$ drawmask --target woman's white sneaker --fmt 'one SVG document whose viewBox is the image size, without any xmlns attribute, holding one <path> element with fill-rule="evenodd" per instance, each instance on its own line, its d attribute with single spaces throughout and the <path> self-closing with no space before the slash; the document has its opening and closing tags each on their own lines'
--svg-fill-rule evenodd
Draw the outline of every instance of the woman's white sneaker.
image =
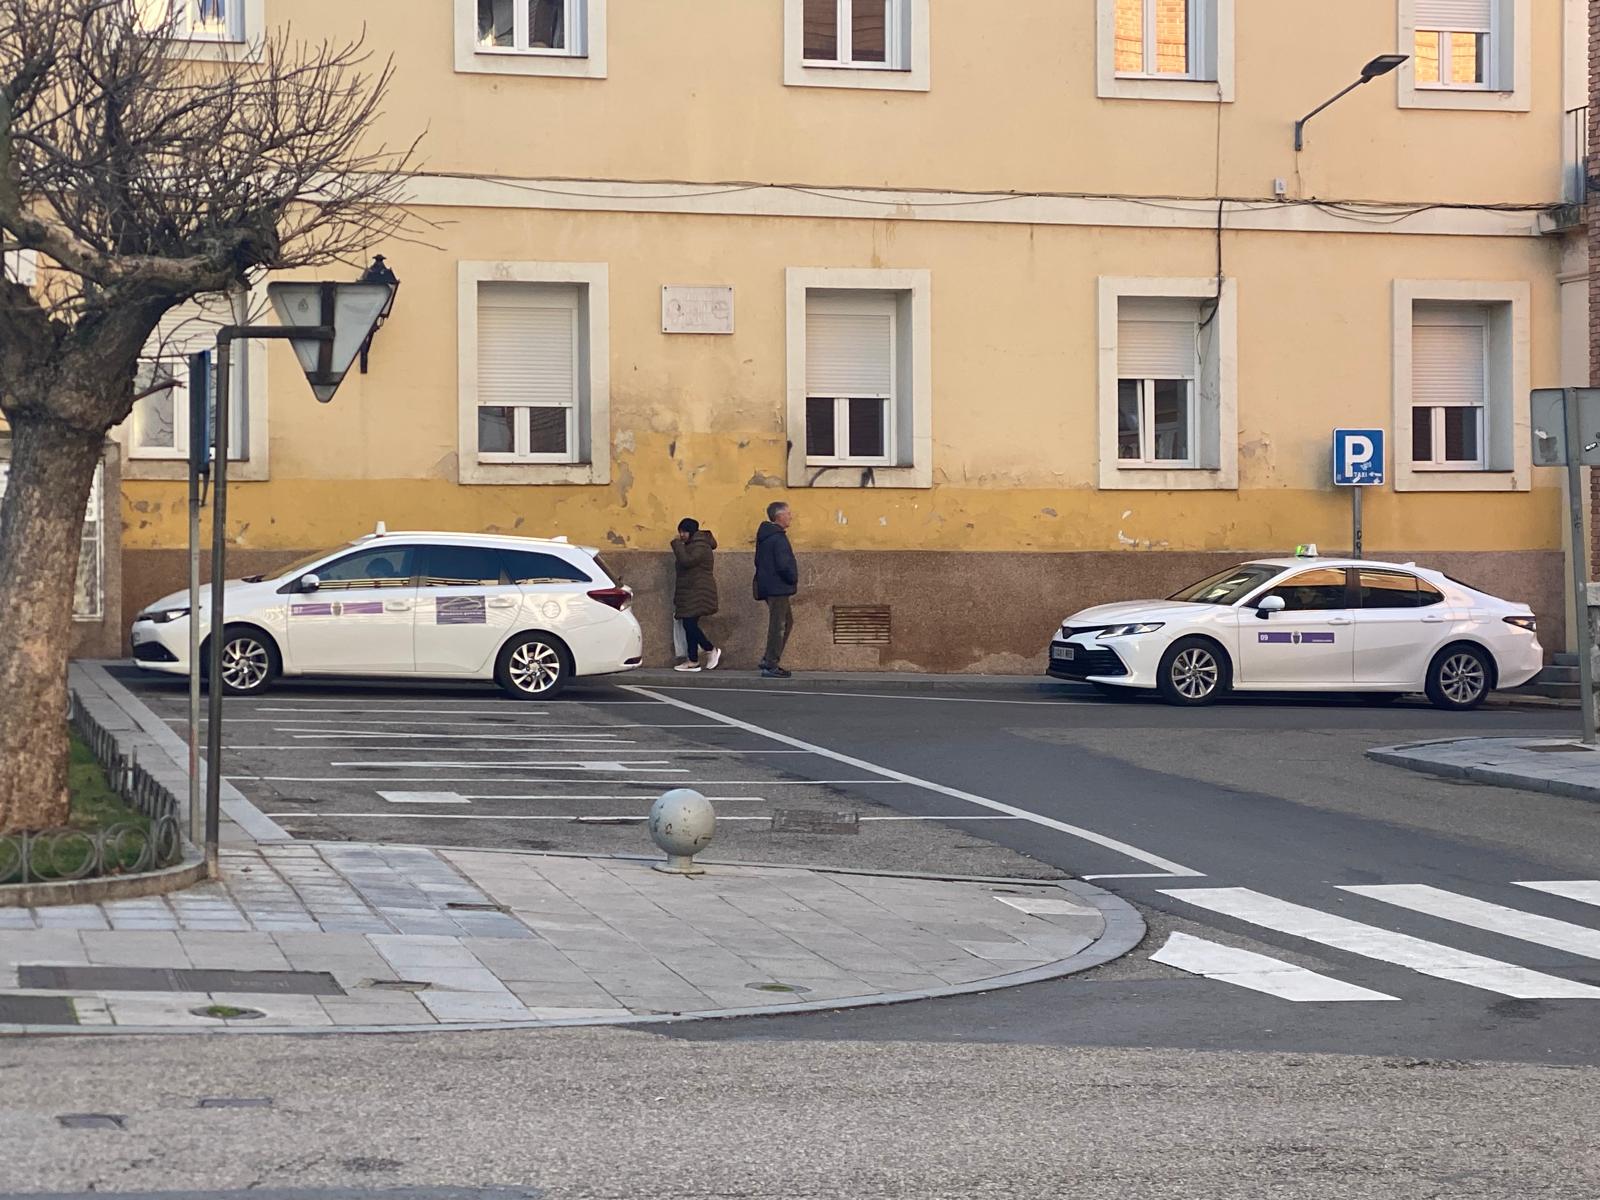
<svg viewBox="0 0 1600 1200">
<path fill-rule="evenodd" d="M 686 661 L 675 666 L 673 669 L 678 672 L 691 673 L 696 673 L 700 672 L 702 668 L 696 663 L 691 661 Z"/>
<path fill-rule="evenodd" d="M 719 663 L 722 653 L 720 648 L 712 648 L 708 653 L 704 666 L 704 670 L 715 670 Z"/>
</svg>

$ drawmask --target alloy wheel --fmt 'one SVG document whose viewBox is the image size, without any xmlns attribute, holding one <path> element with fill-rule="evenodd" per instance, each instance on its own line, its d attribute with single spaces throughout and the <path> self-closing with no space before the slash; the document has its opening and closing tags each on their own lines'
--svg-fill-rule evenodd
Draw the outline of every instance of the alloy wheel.
<svg viewBox="0 0 1600 1200">
<path fill-rule="evenodd" d="M 507 671 L 511 681 L 518 690 L 530 695 L 538 695 L 549 691 L 560 679 L 562 664 L 560 655 L 556 648 L 544 642 L 530 641 L 516 647 L 508 658 Z"/>
<path fill-rule="evenodd" d="M 271 661 L 268 649 L 258 639 L 247 636 L 239 636 L 225 643 L 222 653 L 222 677 L 226 687 L 239 691 L 250 691 L 263 685 L 268 679 L 271 668 Z"/>
<path fill-rule="evenodd" d="M 1486 673 L 1482 661 L 1475 655 L 1463 651 L 1449 656 L 1441 666 L 1439 676 L 1439 688 L 1453 704 L 1468 705 L 1476 702 L 1486 689 L 1487 685 Z"/>
<path fill-rule="evenodd" d="M 1213 654 L 1199 647 L 1192 647 L 1182 651 L 1173 662 L 1171 669 L 1172 686 L 1187 700 L 1200 700 L 1210 695 L 1218 685 L 1221 671 Z"/>
</svg>

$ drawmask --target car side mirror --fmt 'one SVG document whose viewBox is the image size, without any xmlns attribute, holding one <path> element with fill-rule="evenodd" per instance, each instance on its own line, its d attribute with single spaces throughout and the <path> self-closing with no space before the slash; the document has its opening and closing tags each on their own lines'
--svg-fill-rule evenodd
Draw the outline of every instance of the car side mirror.
<svg viewBox="0 0 1600 1200">
<path fill-rule="evenodd" d="M 317 591 L 320 586 L 320 579 L 314 572 L 301 577 L 298 582 L 298 590 L 303 593 L 311 593 Z"/>
<path fill-rule="evenodd" d="M 1256 604 L 1256 616 L 1260 619 L 1264 620 L 1268 619 L 1272 613 L 1283 611 L 1286 607 L 1286 602 L 1281 595 L 1268 595 Z"/>
</svg>

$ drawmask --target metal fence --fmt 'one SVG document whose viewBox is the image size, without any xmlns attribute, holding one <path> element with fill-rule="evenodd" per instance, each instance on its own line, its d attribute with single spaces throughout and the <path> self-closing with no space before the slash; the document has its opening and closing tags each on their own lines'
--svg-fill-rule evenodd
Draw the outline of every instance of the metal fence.
<svg viewBox="0 0 1600 1200">
<path fill-rule="evenodd" d="M 107 774 L 111 787 L 145 821 L 117 823 L 94 831 L 65 828 L 0 836 L 0 885 L 82 879 L 154 870 L 176 864 L 182 857 L 182 828 L 178 798 L 138 763 L 136 754 L 123 754 L 115 736 L 98 723 L 74 691 L 70 700 L 69 721 Z"/>
</svg>

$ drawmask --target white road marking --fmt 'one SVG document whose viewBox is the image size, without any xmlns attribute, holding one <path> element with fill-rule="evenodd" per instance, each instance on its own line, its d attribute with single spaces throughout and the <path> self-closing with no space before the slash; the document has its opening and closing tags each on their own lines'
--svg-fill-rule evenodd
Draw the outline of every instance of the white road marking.
<svg viewBox="0 0 1600 1200">
<path fill-rule="evenodd" d="M 886 780 L 916 787 L 998 812 L 1005 813 L 1104 847 L 1167 872 L 1174 877 L 1202 877 L 1202 873 L 1112 838 L 978 795 L 943 785 L 844 754 L 697 706 L 675 698 L 662 696 L 659 701 L 755 734 L 879 776 Z M 629 686 L 625 689 L 647 697 L 654 695 L 649 689 Z"/>
<path fill-rule="evenodd" d="M 699 691 L 753 693 L 771 696 L 823 696 L 868 699 L 902 700 L 956 703 L 1060 707 L 1064 705 L 1095 704 L 1104 702 L 1089 699 L 1027 700 L 912 695 L 899 693 L 868 693 L 802 690 L 789 687 L 776 688 L 675 685 L 651 685 L 655 690 L 692 692 Z M 646 690 L 635 685 L 621 685 L 632 691 Z"/>
<path fill-rule="evenodd" d="M 1600 932 L 1590 928 L 1449 892 L 1429 885 L 1344 885 L 1343 890 L 1436 917 L 1590 958 L 1600 958 Z"/>
<path fill-rule="evenodd" d="M 385 762 L 378 764 L 355 761 L 334 761 L 329 764 L 332 768 L 347 767 L 378 766 L 395 769 L 422 769 L 429 768 L 475 770 L 527 770 L 568 769 L 585 771 L 625 773 L 648 767 L 655 773 L 687 773 L 686 769 L 670 768 L 666 758 L 625 762 L 614 760 L 570 760 L 532 761 L 516 763 L 495 763 L 415 761 Z"/>
<path fill-rule="evenodd" d="M 353 819 L 494 821 L 557 821 L 571 823 L 643 822 L 649 819 L 646 814 L 633 814 L 606 816 L 579 816 L 567 814 L 501 814 L 439 813 L 408 812 L 402 817 L 392 813 L 367 813 L 363 812 L 325 813 L 309 810 L 284 810 L 269 814 L 276 818 L 304 817 L 348 820 Z M 771 816 L 718 815 L 718 821 L 771 821 Z"/>
<path fill-rule="evenodd" d="M 1153 872 L 1149 873 L 1121 873 L 1084 875 L 1080 877 L 1085 881 L 1131 879 L 1163 879 L 1171 877 L 1169 873 L 1163 872 Z"/>
<path fill-rule="evenodd" d="M 521 795 L 479 794 L 464 794 L 468 800 L 507 801 L 653 801 L 655 796 L 617 794 Z M 769 798 L 756 796 L 708 796 L 715 803 L 767 803 Z M 626 781 L 607 781 L 621 784 Z M 384 815 L 380 814 L 358 814 L 359 815 Z"/>
<path fill-rule="evenodd" d="M 1297 1002 L 1329 1002 L 1393 1000 L 1398 998 L 1326 976 L 1268 956 L 1175 932 L 1150 959 L 1186 972 Z"/>
<path fill-rule="evenodd" d="M 1600 905 L 1600 881 L 1592 880 L 1574 880 L 1570 881 L 1551 881 L 1521 882 L 1516 885 L 1587 904 Z"/>
<path fill-rule="evenodd" d="M 1245 888 L 1218 888 L 1210 889 L 1164 889 L 1162 893 L 1207 910 L 1355 954 L 1408 968 L 1419 973 L 1519 999 L 1600 998 L 1600 988 L 1540 973 L 1285 901 Z"/>
<path fill-rule="evenodd" d="M 378 790 L 377 795 L 388 803 L 405 805 L 418 804 L 449 805 L 465 805 L 471 803 L 468 799 L 455 792 L 446 792 L 388 791 Z"/>
<path fill-rule="evenodd" d="M 1056 898 L 1007 896 L 995 894 L 994 899 L 1028 915 L 1044 916 L 1049 915 L 1091 915 L 1098 911 L 1090 906 Z"/>
<path fill-rule="evenodd" d="M 440 746 L 306 745 L 302 744 L 284 745 L 255 744 L 231 745 L 229 750 L 290 750 L 321 753 L 344 752 L 371 754 L 394 754 L 408 751 L 412 753 L 476 755 L 535 754 L 593 754 L 601 752 L 620 756 L 646 754 L 695 757 L 722 756 L 737 758 L 752 755 L 803 755 L 809 752 L 794 750 L 746 750 L 734 748 L 704 748 L 680 749 L 658 745 L 650 745 L 629 749 L 631 742 L 607 742 L 575 747 L 541 745 L 512 747 Z"/>
<path fill-rule="evenodd" d="M 407 707 L 393 708 L 380 704 L 362 705 L 356 706 L 347 704 L 343 706 L 320 706 L 314 707 L 261 705 L 250 708 L 250 712 L 303 713 L 365 713 L 415 714 L 452 715 L 509 715 L 513 713 L 521 715 L 548 715 L 548 710 L 538 710 L 526 709 L 514 704 L 491 708 L 471 709 L 450 706 L 444 707 Z"/>
<path fill-rule="evenodd" d="M 455 777 L 443 776 L 385 777 L 367 775 L 331 777 L 278 776 L 250 774 L 235 774 L 223 777 L 232 782 L 268 782 L 372 784 L 465 782 L 480 785 L 491 781 L 480 775 Z M 904 783 L 898 780 L 849 779 L 845 780 L 727 780 L 719 779 L 706 782 L 706 786 L 760 786 L 764 787 L 842 785 L 880 785 Z M 543 786 L 560 783 L 590 784 L 594 782 L 593 778 L 547 779 L 537 780 L 506 780 L 507 783 L 534 784 Z M 660 786 L 680 787 L 695 781 L 656 779 L 635 780 L 637 786 Z M 658 769 L 654 774 L 688 774 L 686 770 Z M 558 766 L 565 768 L 575 764 L 565 763 Z"/>
<path fill-rule="evenodd" d="M 511 741 L 516 740 L 577 740 L 590 737 L 614 737 L 612 733 L 562 735 L 542 733 L 534 734 L 491 733 L 477 734 L 402 732 L 383 732 L 364 730 L 301 730 L 295 726 L 278 727 L 275 732 L 292 734 L 301 739 L 339 738 L 386 739 L 438 739 Z M 607 725 L 580 724 L 568 725 L 539 725 L 543 729 L 632 730 L 663 730 L 723 728 L 715 723 L 697 723 L 671 724 L 638 723 Z"/>
</svg>

